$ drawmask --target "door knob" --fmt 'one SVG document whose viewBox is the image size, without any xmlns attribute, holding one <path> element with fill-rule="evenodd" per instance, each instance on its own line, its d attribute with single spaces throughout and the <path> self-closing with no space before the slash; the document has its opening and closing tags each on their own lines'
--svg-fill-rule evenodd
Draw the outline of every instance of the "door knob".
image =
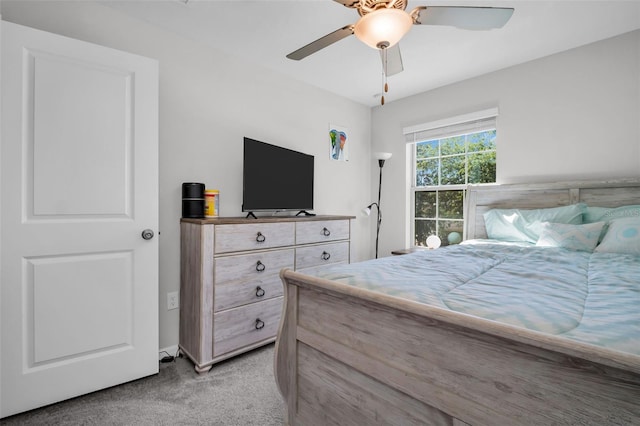
<svg viewBox="0 0 640 426">
<path fill-rule="evenodd" d="M 142 231 L 142 235 L 141 233 L 143 239 L 148 240 L 152 239 L 154 235 L 154 232 L 150 229 L 146 229 Z"/>
</svg>

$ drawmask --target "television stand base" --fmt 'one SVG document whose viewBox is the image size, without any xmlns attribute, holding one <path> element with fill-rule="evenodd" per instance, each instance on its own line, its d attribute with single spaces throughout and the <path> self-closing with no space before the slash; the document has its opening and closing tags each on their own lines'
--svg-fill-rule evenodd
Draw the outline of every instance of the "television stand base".
<svg viewBox="0 0 640 426">
<path fill-rule="evenodd" d="M 299 215 L 304 214 L 304 216 L 316 216 L 316 214 L 307 212 L 306 210 L 301 210 L 294 216 L 301 216 Z"/>
<path fill-rule="evenodd" d="M 258 219 L 257 218 L 253 212 L 251 210 L 246 216 L 247 219 L 251 217 L 253 217 L 254 219 Z"/>
</svg>

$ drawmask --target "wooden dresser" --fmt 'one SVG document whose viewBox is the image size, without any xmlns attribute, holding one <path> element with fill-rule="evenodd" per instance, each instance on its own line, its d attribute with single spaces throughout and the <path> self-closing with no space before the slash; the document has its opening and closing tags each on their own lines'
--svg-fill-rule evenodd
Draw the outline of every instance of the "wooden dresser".
<svg viewBox="0 0 640 426">
<path fill-rule="evenodd" d="M 282 309 L 283 285 L 278 275 L 281 269 L 309 270 L 337 263 L 349 263 L 350 243 L 350 216 L 316 216 L 312 217 L 273 217 L 253 219 L 237 218 L 181 219 L 181 266 L 179 347 L 195 364 L 195 369 L 200 373 L 206 372 L 217 362 L 274 341 L 277 333 Z"/>
</svg>

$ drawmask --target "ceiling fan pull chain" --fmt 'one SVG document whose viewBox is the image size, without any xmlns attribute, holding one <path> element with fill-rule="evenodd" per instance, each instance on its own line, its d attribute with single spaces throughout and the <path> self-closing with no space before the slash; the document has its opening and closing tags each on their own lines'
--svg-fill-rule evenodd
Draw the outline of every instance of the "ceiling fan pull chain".
<svg viewBox="0 0 640 426">
<path fill-rule="evenodd" d="M 386 72 L 387 66 L 387 52 L 386 47 L 381 47 L 383 58 L 382 79 L 383 87 L 381 99 L 381 105 L 384 105 L 385 100 L 384 95 L 384 94 L 388 92 L 388 88 Z"/>
<path fill-rule="evenodd" d="M 384 91 L 385 93 L 388 92 L 387 74 L 386 70 L 388 70 L 388 55 L 387 50 L 385 47 L 384 54 L 385 65 L 384 68 Z"/>
<path fill-rule="evenodd" d="M 385 100 L 384 97 L 385 90 L 384 89 L 385 84 L 386 86 L 385 79 L 385 75 L 383 70 L 382 74 L 383 90 L 382 89 L 381 100 L 381 105 L 384 105 Z"/>
</svg>

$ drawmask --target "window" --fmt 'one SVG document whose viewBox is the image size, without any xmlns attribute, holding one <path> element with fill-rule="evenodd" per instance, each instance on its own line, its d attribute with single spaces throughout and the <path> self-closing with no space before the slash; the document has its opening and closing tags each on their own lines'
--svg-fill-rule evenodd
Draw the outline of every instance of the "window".
<svg viewBox="0 0 640 426">
<path fill-rule="evenodd" d="M 496 122 L 497 110 L 490 110 L 405 129 L 406 140 L 409 144 L 412 177 L 410 189 L 411 195 L 411 240 L 413 246 L 426 246 L 426 238 L 431 235 L 437 235 L 444 245 L 460 243 L 464 235 L 464 200 L 467 184 L 492 183 L 496 182 Z"/>
</svg>

